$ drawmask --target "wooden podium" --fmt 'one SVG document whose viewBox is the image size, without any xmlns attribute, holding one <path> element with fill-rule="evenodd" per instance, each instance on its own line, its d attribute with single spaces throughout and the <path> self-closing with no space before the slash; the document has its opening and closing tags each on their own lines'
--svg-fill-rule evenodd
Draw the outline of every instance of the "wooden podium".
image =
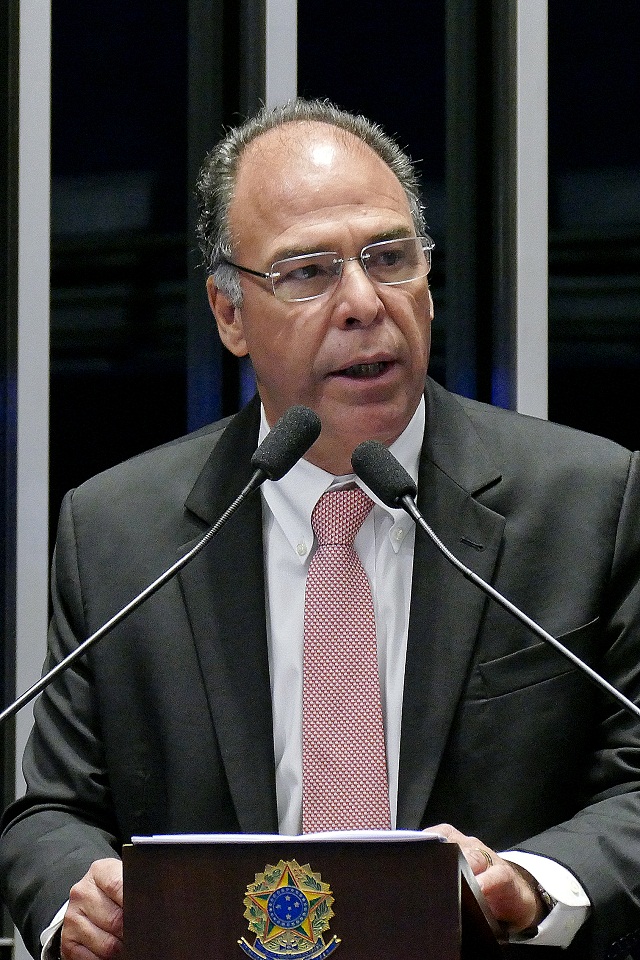
<svg viewBox="0 0 640 960">
<path fill-rule="evenodd" d="M 190 842 L 135 843 L 124 848 L 124 943 L 126 960 L 242 960 L 243 956 L 321 960 L 335 952 L 335 960 L 500 960 L 499 928 L 490 917 L 469 867 L 456 844 L 433 841 L 308 841 L 303 843 L 277 838 L 262 843 Z M 300 933 L 306 945 L 288 942 Z M 327 917 L 321 938 L 311 942 Z"/>
</svg>

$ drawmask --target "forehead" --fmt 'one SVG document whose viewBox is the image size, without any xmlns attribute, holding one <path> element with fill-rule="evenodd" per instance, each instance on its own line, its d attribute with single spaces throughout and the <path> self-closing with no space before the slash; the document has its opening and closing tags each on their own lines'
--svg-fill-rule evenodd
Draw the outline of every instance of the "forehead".
<svg viewBox="0 0 640 960">
<path fill-rule="evenodd" d="M 266 132 L 248 145 L 239 162 L 234 196 L 229 213 L 233 239 L 242 244 L 249 234 L 276 235 L 293 229 L 369 215 L 388 216 L 411 224 L 411 215 L 404 189 L 386 163 L 369 147 L 353 134 L 328 124 L 314 121 L 290 123 Z"/>
</svg>

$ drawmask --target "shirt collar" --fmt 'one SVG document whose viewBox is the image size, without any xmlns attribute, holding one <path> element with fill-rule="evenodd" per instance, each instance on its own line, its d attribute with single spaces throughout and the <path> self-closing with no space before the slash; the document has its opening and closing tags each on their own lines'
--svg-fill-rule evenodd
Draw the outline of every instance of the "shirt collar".
<svg viewBox="0 0 640 960">
<path fill-rule="evenodd" d="M 313 543 L 311 516 L 315 504 L 330 487 L 339 487 L 354 483 L 364 489 L 380 510 L 390 518 L 389 535 L 393 549 L 396 553 L 411 526 L 404 510 L 390 508 L 384 504 L 353 474 L 337 477 L 302 458 L 278 481 L 265 481 L 261 488 L 262 495 L 272 514 L 290 545 L 303 563 Z M 420 454 L 425 430 L 425 404 L 423 396 L 413 416 L 403 432 L 389 449 L 417 484 Z M 260 443 L 270 430 L 263 407 L 261 407 Z"/>
</svg>

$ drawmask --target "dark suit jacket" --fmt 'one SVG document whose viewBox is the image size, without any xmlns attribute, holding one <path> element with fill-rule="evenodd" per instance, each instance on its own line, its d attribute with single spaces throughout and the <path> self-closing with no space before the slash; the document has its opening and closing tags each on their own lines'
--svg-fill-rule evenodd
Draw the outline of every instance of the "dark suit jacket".
<svg viewBox="0 0 640 960">
<path fill-rule="evenodd" d="M 271 711 L 265 624 L 260 497 L 254 496 L 195 560 L 44 694 L 36 706 L 36 727 L 24 760 L 29 793 L 5 813 L 0 865 L 5 898 L 32 951 L 38 936 L 93 860 L 116 851 L 131 834 L 222 831 L 277 832 Z M 445 821 L 499 849 L 518 847 L 557 859 L 576 874 L 593 902 L 592 915 L 571 948 L 579 955 L 599 958 L 640 929 L 640 727 L 553 650 L 546 647 L 451 568 L 419 532 L 416 542 L 402 727 L 397 826 L 417 828 Z M 451 550 L 626 693 L 640 699 L 640 479 L 637 456 L 607 441 L 455 397 L 429 381 L 426 394 L 427 422 L 419 479 L 420 508 Z M 256 445 L 260 410 L 255 402 L 236 417 L 134 459 L 83 484 L 63 504 L 54 564 L 49 666 L 102 624 L 190 546 L 234 499 L 250 475 L 249 460 Z"/>
</svg>

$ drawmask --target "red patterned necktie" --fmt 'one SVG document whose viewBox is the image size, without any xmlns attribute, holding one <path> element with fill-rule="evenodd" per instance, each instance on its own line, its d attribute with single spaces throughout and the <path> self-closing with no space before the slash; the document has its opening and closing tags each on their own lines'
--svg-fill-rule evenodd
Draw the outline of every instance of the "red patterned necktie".
<svg viewBox="0 0 640 960">
<path fill-rule="evenodd" d="M 352 541 L 374 504 L 360 488 L 326 492 L 315 505 L 311 522 L 318 544 L 309 568 L 306 584 L 304 626 L 303 734 L 303 832 L 348 829 L 389 829 L 390 820 L 386 758 L 377 657 L 375 621 L 370 585 Z"/>
</svg>

